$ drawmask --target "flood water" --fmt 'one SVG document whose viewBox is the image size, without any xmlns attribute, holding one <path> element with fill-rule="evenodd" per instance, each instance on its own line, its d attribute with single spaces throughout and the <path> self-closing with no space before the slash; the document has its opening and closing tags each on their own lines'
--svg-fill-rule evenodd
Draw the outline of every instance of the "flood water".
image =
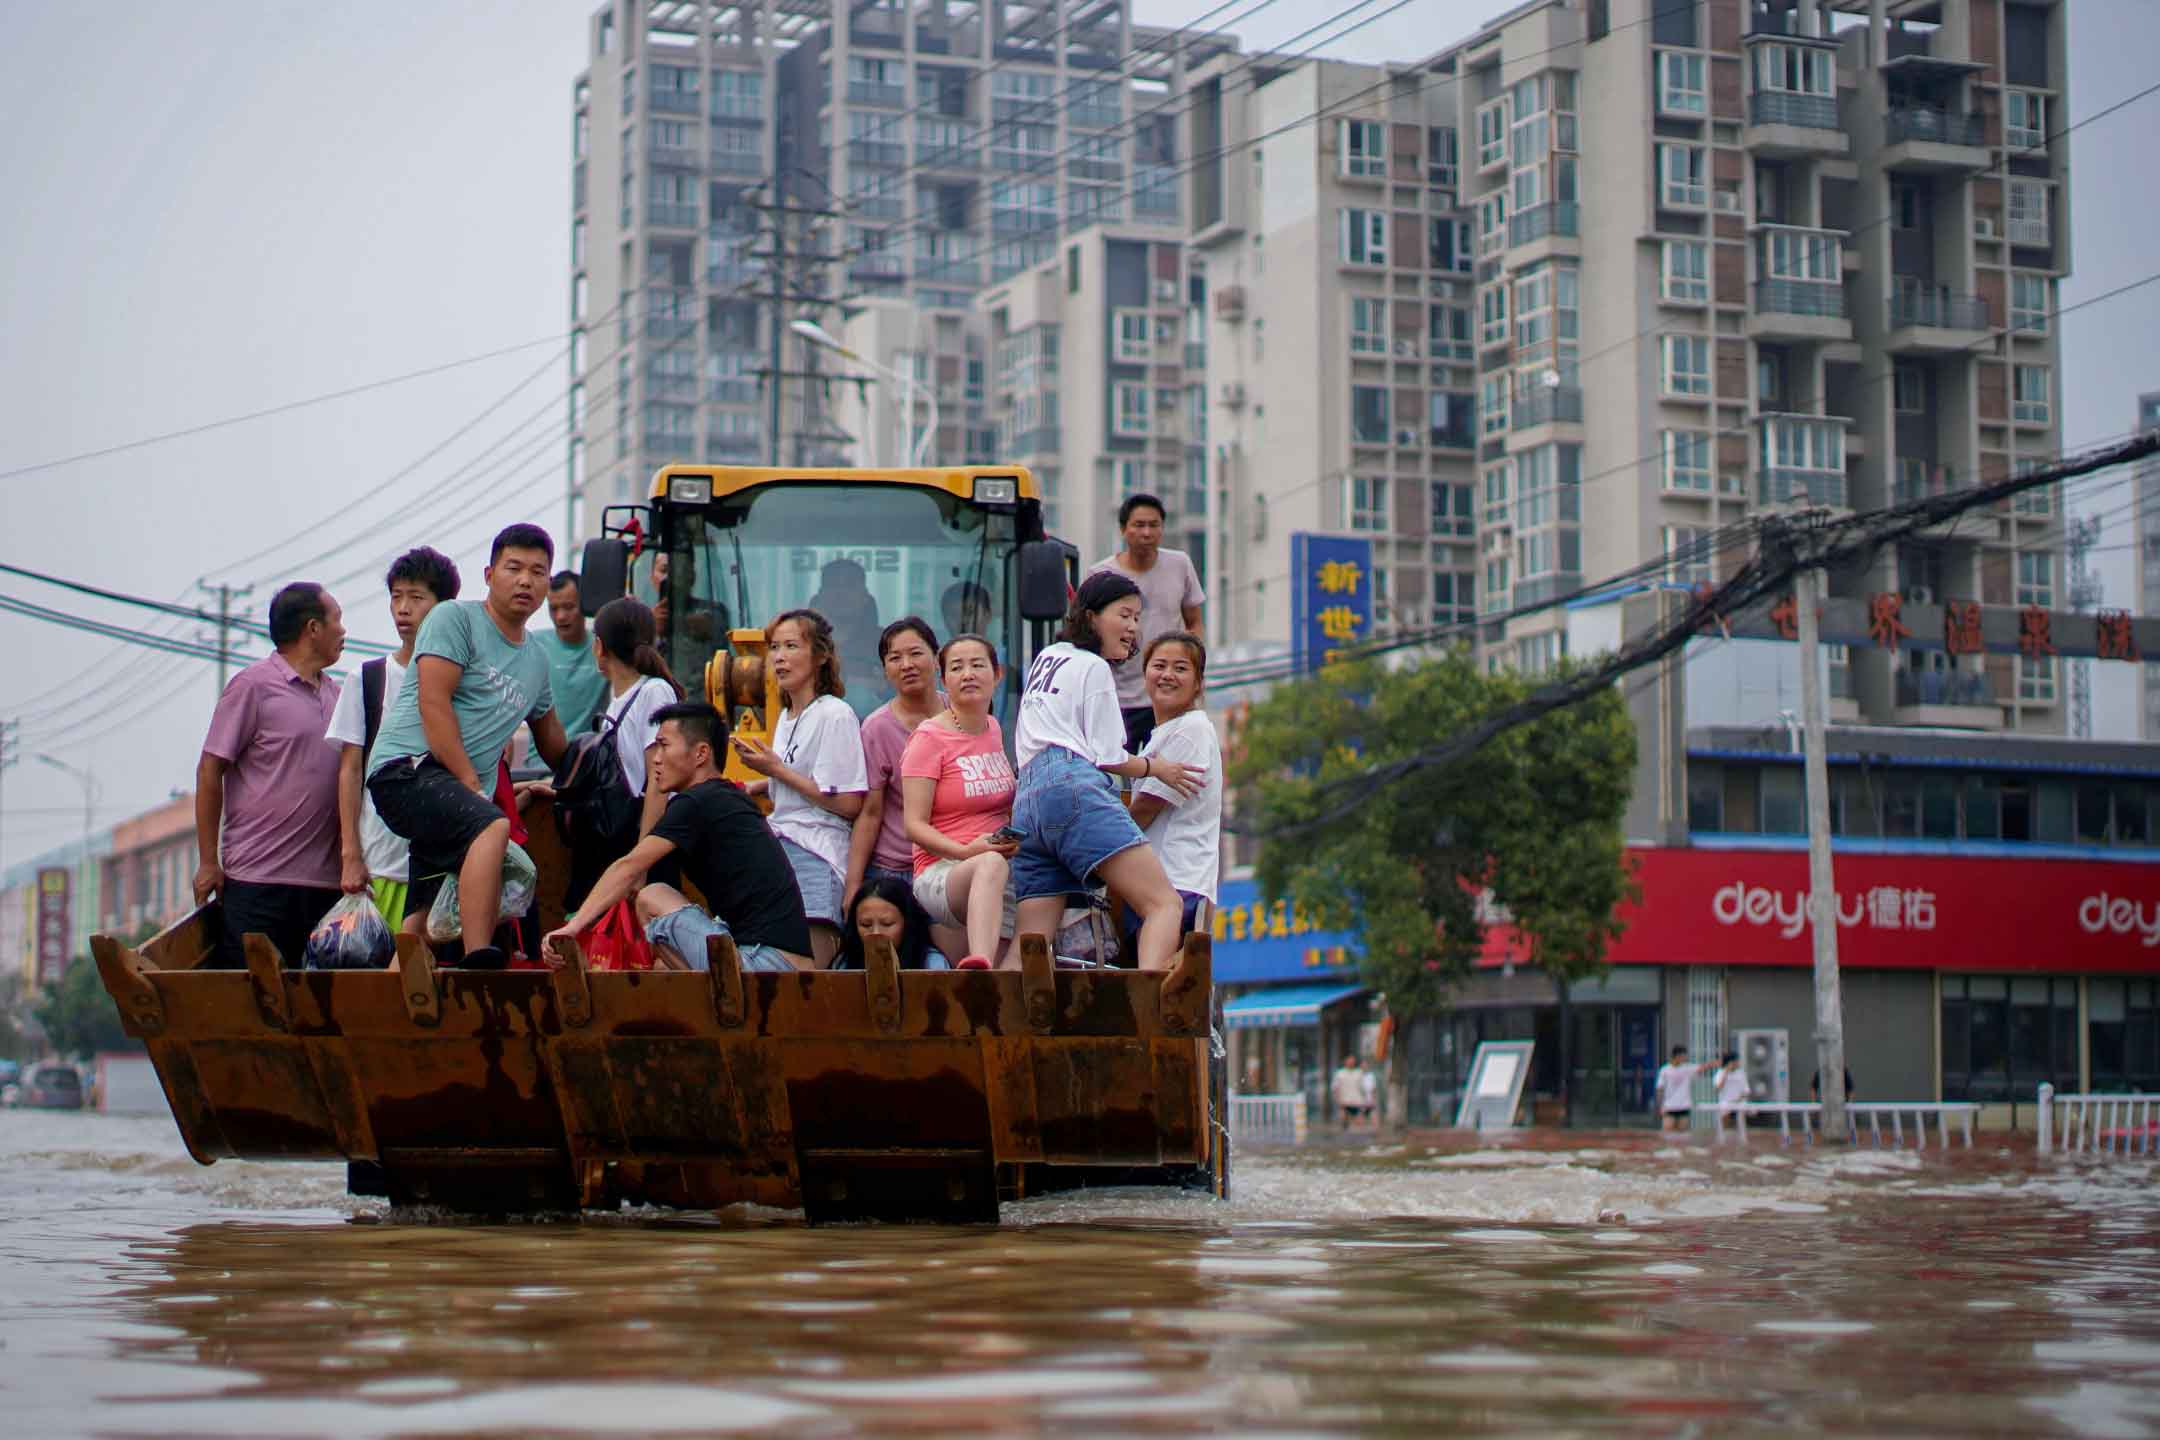
<svg viewBox="0 0 2160 1440">
<path fill-rule="evenodd" d="M 2125 1436 L 2160 1433 L 2160 1199 L 2147 1161 L 2044 1162 L 1991 1136 L 1972 1152 L 1825 1152 L 1637 1134 L 1544 1133 L 1518 1141 L 1240 1155 L 1231 1202 L 1137 1188 L 1010 1204 L 1001 1229 L 805 1227 L 794 1214 L 643 1214 L 478 1226 L 346 1198 L 341 1166 L 193 1165 L 165 1120 L 0 1112 L 0 1410 L 8 1436 L 780 1432 L 790 1435 L 991 1433 L 1828 1432 Z"/>
</svg>

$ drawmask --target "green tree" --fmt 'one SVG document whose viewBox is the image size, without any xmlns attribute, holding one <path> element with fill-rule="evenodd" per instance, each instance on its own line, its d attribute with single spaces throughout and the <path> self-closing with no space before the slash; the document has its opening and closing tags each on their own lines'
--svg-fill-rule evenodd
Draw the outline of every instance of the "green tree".
<svg viewBox="0 0 2160 1440">
<path fill-rule="evenodd" d="M 93 960 L 80 955 L 71 962 L 59 985 L 48 990 L 40 1001 L 35 1015 L 53 1049 L 65 1056 L 88 1058 L 102 1051 L 141 1050 L 141 1042 L 126 1035 L 116 1006 L 105 990 Z"/>
<path fill-rule="evenodd" d="M 1289 897 L 1320 926 L 1361 932 L 1360 972 L 1399 1024 L 1443 1007 L 1449 984 L 1467 973 L 1485 938 L 1476 896 L 1482 889 L 1510 912 L 1534 962 L 1560 982 L 1602 972 L 1607 948 L 1620 932 L 1616 908 L 1633 894 L 1620 823 L 1632 788 L 1634 732 L 1618 688 L 1499 733 L 1457 759 L 1385 771 L 1521 702 L 1534 687 L 1513 673 L 1487 674 L 1462 652 L 1393 670 L 1374 662 L 1340 666 L 1277 689 L 1250 713 L 1232 780 L 1258 800 L 1245 811 L 1262 835 L 1256 879 L 1269 898 Z M 1405 1077 L 1398 1046 L 1391 1060 L 1392 1110 L 1400 1116 Z M 1387 776 L 1382 784 L 1363 783 L 1377 768 Z"/>
</svg>

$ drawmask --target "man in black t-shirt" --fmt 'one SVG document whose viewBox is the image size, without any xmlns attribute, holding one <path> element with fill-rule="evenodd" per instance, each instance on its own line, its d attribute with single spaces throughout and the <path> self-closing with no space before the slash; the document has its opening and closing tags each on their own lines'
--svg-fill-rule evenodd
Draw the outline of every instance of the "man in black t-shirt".
<svg viewBox="0 0 2160 1440">
<path fill-rule="evenodd" d="M 725 716 L 705 703 L 679 703 L 655 711 L 656 739 L 647 754 L 648 779 L 671 798 L 650 832 L 602 874 L 576 912 L 545 938 L 543 953 L 553 965 L 555 942 L 579 934 L 635 889 L 637 913 L 663 964 L 671 968 L 707 969 L 707 937 L 732 934 L 745 971 L 788 971 L 809 967 L 810 935 L 793 870 L 759 810 L 743 792 L 722 776 L 717 756 L 729 733 Z M 709 914 L 671 884 L 637 882 L 655 866 L 672 860 L 712 907 Z"/>
</svg>

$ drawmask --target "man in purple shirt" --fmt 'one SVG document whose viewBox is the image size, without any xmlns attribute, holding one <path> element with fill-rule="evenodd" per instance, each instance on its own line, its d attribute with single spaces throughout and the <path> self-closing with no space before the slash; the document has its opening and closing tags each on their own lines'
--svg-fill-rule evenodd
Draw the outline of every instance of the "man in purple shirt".
<svg viewBox="0 0 2160 1440">
<path fill-rule="evenodd" d="M 298 968 L 310 930 L 340 898 L 339 749 L 323 740 L 340 690 L 325 673 L 341 656 L 346 636 L 339 604 L 318 584 L 297 581 L 278 590 L 269 607 L 269 631 L 276 653 L 239 671 L 218 701 L 199 762 L 195 803 L 199 864 L 192 887 L 198 905 L 217 893 L 224 923 L 216 963 L 230 968 L 244 964 L 243 937 L 250 932 L 266 935 L 288 967 Z"/>
</svg>

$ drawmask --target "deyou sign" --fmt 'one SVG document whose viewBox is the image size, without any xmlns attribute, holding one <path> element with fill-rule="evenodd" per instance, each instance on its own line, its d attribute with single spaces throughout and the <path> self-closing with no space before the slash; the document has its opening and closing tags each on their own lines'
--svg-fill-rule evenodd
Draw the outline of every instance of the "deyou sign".
<svg viewBox="0 0 2160 1440">
<path fill-rule="evenodd" d="M 1943 856 L 1936 854 L 1838 853 L 1834 861 L 1841 965 L 1864 968 L 2105 972 L 2160 972 L 2160 863 Z M 1808 965 L 1812 962 L 1806 854 L 1797 850 L 1639 848 L 1629 851 L 1642 898 L 1621 912 L 1626 929 L 1608 957 L 1615 964 Z M 1511 926 L 1490 928 L 1484 964 L 1527 959 Z"/>
</svg>

